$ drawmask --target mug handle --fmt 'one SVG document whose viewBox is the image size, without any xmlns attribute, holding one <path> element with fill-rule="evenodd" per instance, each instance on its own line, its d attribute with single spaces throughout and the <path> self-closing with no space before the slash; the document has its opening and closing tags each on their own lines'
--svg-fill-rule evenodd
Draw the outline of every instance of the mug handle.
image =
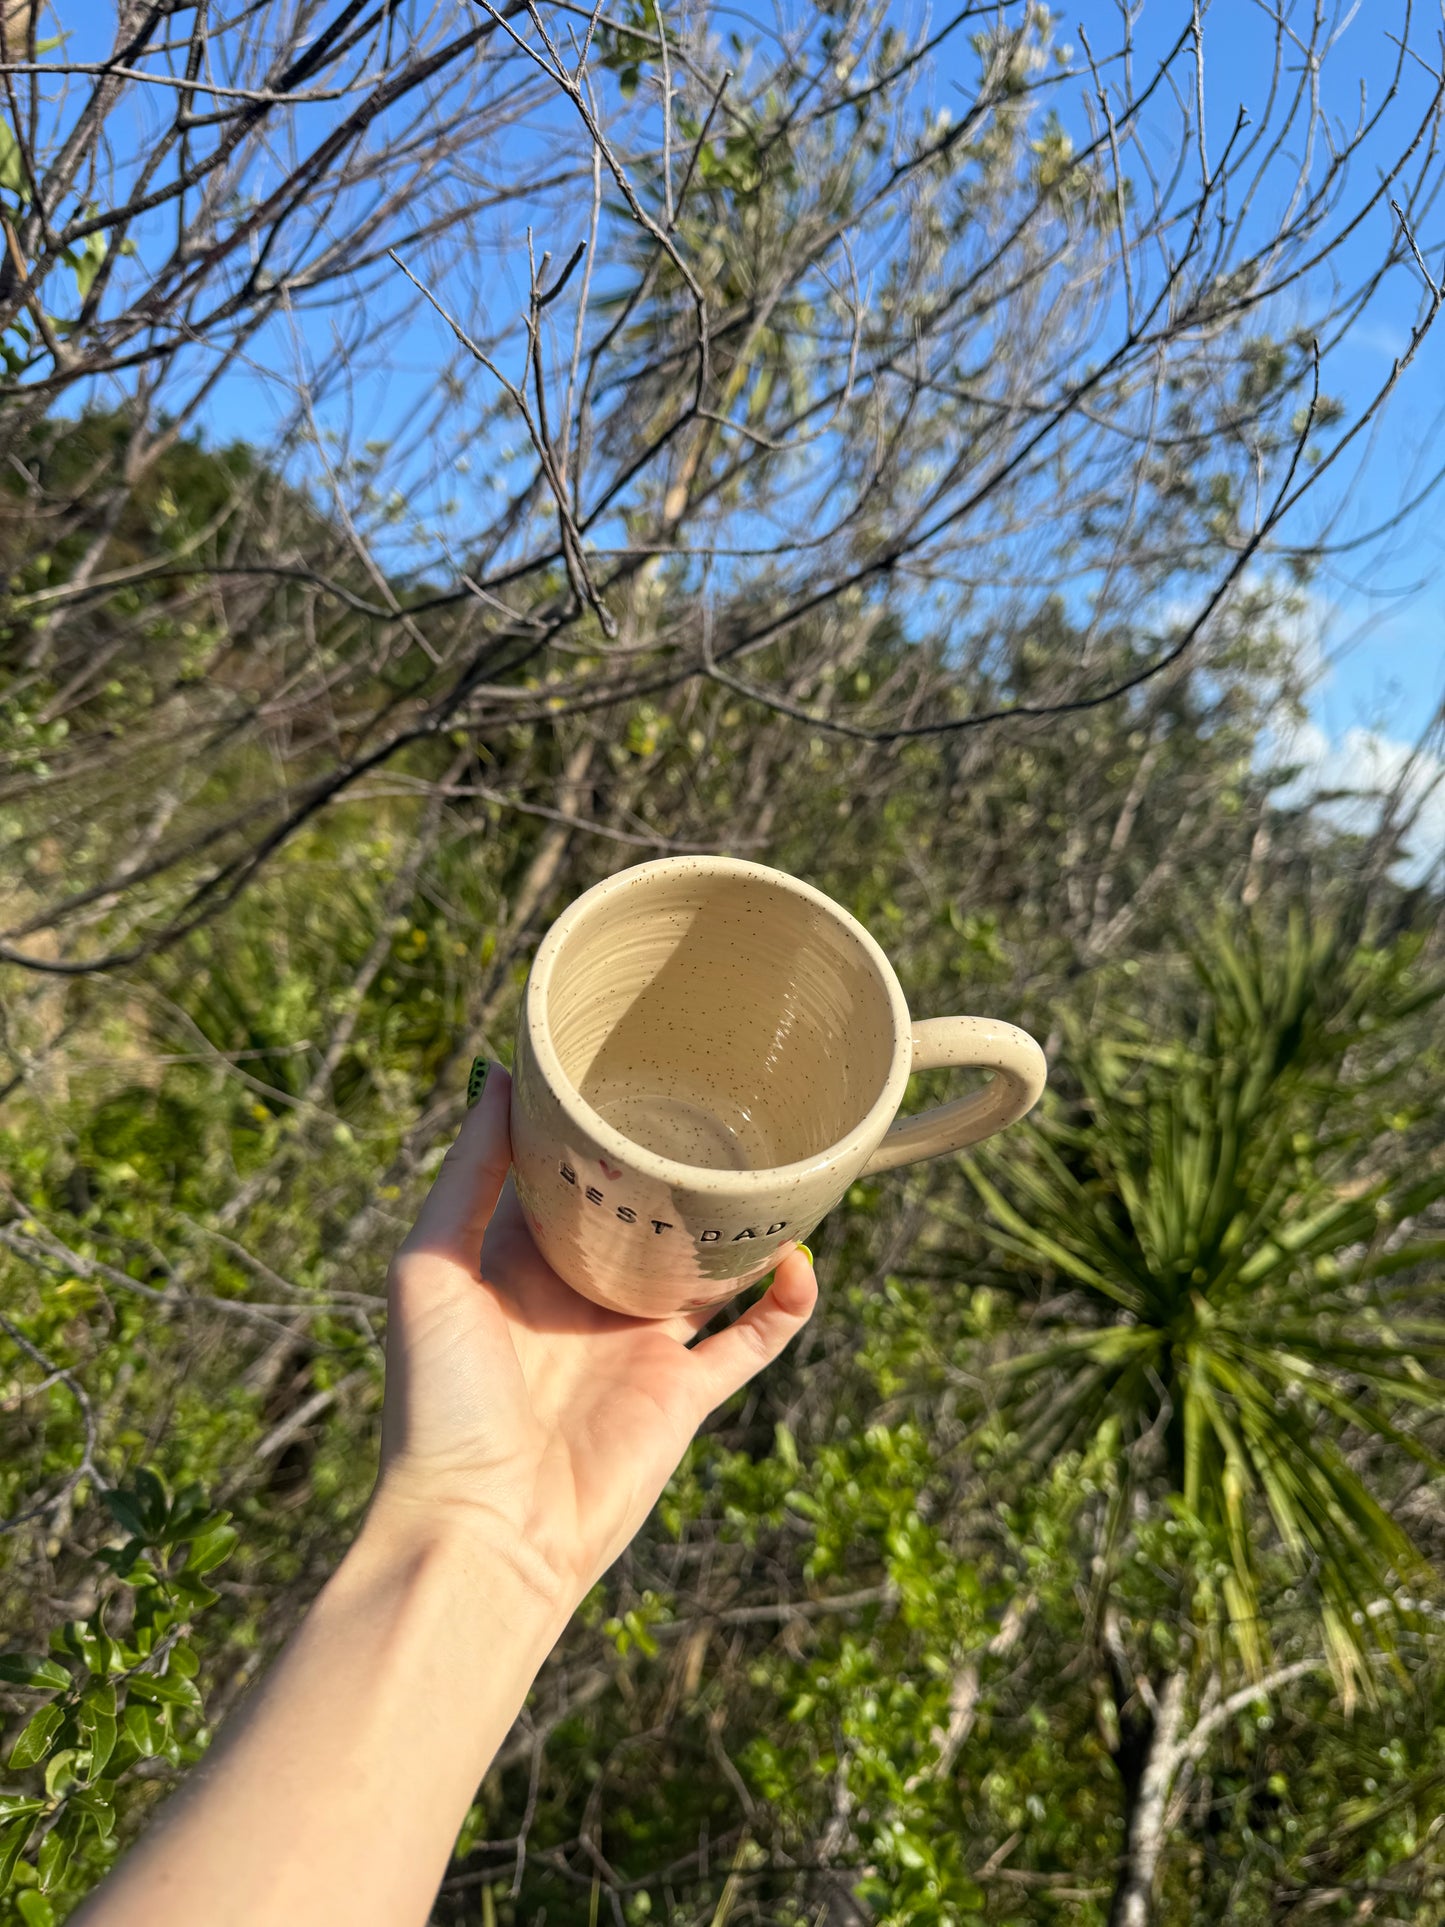
<svg viewBox="0 0 1445 1927">
<path fill-rule="evenodd" d="M 994 1073 L 983 1090 L 894 1122 L 861 1173 L 866 1176 L 960 1149 L 996 1133 L 1025 1115 L 1036 1103 L 1046 1085 L 1047 1067 L 1042 1049 L 1029 1033 L 1002 1021 L 966 1016 L 915 1021 L 912 1030 L 912 1072 L 948 1067 L 988 1069 Z"/>
</svg>

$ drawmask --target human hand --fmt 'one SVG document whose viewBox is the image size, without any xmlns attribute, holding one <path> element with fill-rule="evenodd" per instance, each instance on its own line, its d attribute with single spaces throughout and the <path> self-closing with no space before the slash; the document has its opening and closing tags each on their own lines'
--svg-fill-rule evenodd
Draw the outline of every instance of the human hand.
<svg viewBox="0 0 1445 1927">
<path fill-rule="evenodd" d="M 538 1254 L 508 1176 L 510 1077 L 495 1064 L 391 1269 L 381 1475 L 374 1504 L 394 1516 L 474 1518 L 533 1583 L 569 1612 L 636 1534 L 703 1419 L 782 1351 L 810 1316 L 817 1297 L 812 1265 L 796 1250 L 780 1261 L 769 1291 L 727 1329 L 690 1346 L 717 1308 L 652 1322 L 609 1312 L 571 1290 Z"/>
</svg>

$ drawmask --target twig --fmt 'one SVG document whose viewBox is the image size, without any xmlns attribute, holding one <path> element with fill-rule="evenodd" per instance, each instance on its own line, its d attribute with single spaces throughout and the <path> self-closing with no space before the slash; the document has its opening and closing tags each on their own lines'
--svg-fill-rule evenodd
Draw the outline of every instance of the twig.
<svg viewBox="0 0 1445 1927">
<path fill-rule="evenodd" d="M 228 1500 L 246 1481 L 254 1467 L 262 1465 L 280 1453 L 316 1419 L 338 1402 L 354 1387 L 373 1381 L 373 1372 L 362 1366 L 348 1374 L 335 1384 L 315 1391 L 284 1419 L 267 1431 L 247 1453 L 245 1465 L 237 1470 L 220 1486 L 219 1495 L 222 1501 Z"/>
<path fill-rule="evenodd" d="M 15 1346 L 47 1374 L 47 1384 L 62 1383 L 79 1410 L 85 1434 L 79 1463 L 68 1472 L 58 1490 L 26 1510 L 0 1523 L 0 1535 L 11 1533 L 41 1515 L 52 1513 L 67 1500 L 84 1477 L 98 1477 L 93 1459 L 99 1433 L 92 1403 L 82 1384 L 70 1368 L 57 1365 L 4 1314 L 0 1312 L 0 1326 Z"/>
<path fill-rule="evenodd" d="M 531 1731 L 531 1753 L 528 1790 L 523 1815 L 516 1838 L 515 1867 L 509 1896 L 515 1900 L 520 1894 L 527 1853 L 527 1843 L 537 1806 L 544 1749 L 542 1738 L 533 1727 Z"/>
</svg>

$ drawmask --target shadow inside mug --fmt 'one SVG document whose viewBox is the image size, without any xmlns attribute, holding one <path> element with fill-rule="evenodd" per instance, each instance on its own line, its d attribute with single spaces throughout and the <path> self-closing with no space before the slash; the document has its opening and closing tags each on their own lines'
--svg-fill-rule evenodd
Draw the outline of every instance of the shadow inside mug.
<svg viewBox="0 0 1445 1927">
<path fill-rule="evenodd" d="M 824 907 L 785 889 L 725 874 L 677 882 L 668 896 L 609 906 L 575 933 L 557 959 L 546 1012 L 561 1065 L 576 1090 L 624 1136 L 656 1153 L 701 1170 L 768 1169 L 824 1153 L 866 1115 L 885 1085 L 893 1059 L 894 1023 L 885 986 L 852 932 Z"/>
</svg>

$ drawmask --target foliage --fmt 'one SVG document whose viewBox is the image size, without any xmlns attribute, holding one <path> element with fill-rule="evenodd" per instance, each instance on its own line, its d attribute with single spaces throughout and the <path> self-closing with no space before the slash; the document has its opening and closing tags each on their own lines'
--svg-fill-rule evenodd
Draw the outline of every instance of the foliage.
<svg viewBox="0 0 1445 1927">
<path fill-rule="evenodd" d="M 92 1885 L 298 1621 L 357 1526 L 375 1459 L 387 1260 L 443 1152 L 476 1053 L 507 1057 L 530 950 L 567 899 L 619 865 L 675 850 L 726 849 L 808 875 L 878 934 L 918 1015 L 977 1008 L 1033 1027 L 1054 1063 L 1044 1115 L 985 1155 L 857 1183 L 814 1240 L 825 1299 L 796 1350 L 697 1439 L 650 1526 L 580 1611 L 467 1817 L 435 1916 L 440 1925 L 1105 1923 L 1148 1832 L 1143 1768 L 1169 1751 L 1156 1711 L 1182 1681 L 1153 1900 L 1159 1922 L 1445 1918 L 1445 1644 L 1430 1575 L 1445 1560 L 1437 1296 L 1445 1204 L 1440 894 L 1398 878 L 1399 823 L 1363 834 L 1277 792 L 1269 765 L 1308 694 L 1318 530 L 1268 502 L 1370 438 L 1313 379 L 1384 278 L 1415 270 L 1384 197 L 1418 228 L 1436 205 L 1435 84 L 1402 46 L 1377 150 L 1331 140 L 1324 175 L 1295 181 L 1290 150 L 1325 153 L 1328 26 L 1281 9 L 1274 88 L 1195 189 L 1195 53 L 1094 63 L 1033 0 L 915 31 L 891 8 L 789 7 L 777 25 L 633 0 L 594 22 L 585 81 L 601 144 L 536 58 L 566 11 L 305 10 L 264 3 L 206 24 L 208 106 L 168 66 L 192 8 L 142 6 L 106 112 L 40 73 L 43 112 L 0 131 L 0 200 L 20 229 L 0 265 L 8 465 L 0 473 L 0 1591 L 7 1742 L 0 1919 L 45 1927 Z M 21 144 L 72 183 L 42 221 Z M 465 349 L 386 254 L 391 243 L 491 363 Z M 536 255 L 508 281 L 506 247 L 526 227 Z M 168 126 L 137 140 L 136 91 Z"/>
<path fill-rule="evenodd" d="M 1241 1508 L 1262 1629 L 1256 1665 L 1318 1652 L 1320 1665 L 1215 1734 L 1160 1877 L 1160 1917 L 1271 1921 L 1331 1884 L 1428 1900 L 1441 1884 L 1430 1759 L 1442 1733 L 1434 1620 L 1401 1612 L 1392 1637 L 1402 1677 L 1356 1656 L 1370 1694 L 1346 1721 L 1331 1702 L 1317 1622 L 1332 1601 L 1269 1522 L 1275 1468 L 1227 1500 L 1221 1435 L 1205 1430 L 1198 1497 L 1186 1508 L 1183 1432 L 1163 1426 L 1149 1376 L 1097 1358 L 1138 1313 L 1082 1285 L 1025 1238 L 1041 1232 L 1069 1253 L 1101 1223 L 1129 1257 L 1107 1273 L 1137 1291 L 1178 1287 L 1159 1240 L 1188 1213 L 1153 1168 L 1159 1145 L 1216 1164 L 1219 1119 L 1235 1118 L 1234 1206 L 1259 1218 L 1236 1261 L 1262 1263 L 1269 1224 L 1310 1225 L 1317 1200 L 1367 1174 L 1292 1269 L 1277 1259 L 1271 1309 L 1306 1298 L 1289 1359 L 1314 1359 L 1312 1460 L 1360 1490 L 1393 1544 L 1441 1556 L 1428 1472 L 1435 1416 L 1410 1390 L 1436 1353 L 1395 1328 L 1425 1287 L 1412 1270 L 1378 1267 L 1377 1194 L 1394 1210 L 1438 1169 L 1437 952 L 1421 902 L 1375 882 L 1370 941 L 1331 874 L 1357 859 L 1339 839 L 1304 895 L 1321 825 L 1266 815 L 1278 844 L 1251 934 L 1181 952 L 1174 923 L 1243 874 L 1267 801 L 1252 749 L 1269 708 L 1250 679 L 1277 643 L 1266 633 L 1234 682 L 1182 683 L 1153 702 L 977 757 L 931 743 L 892 755 L 755 725 L 729 698 L 639 708 L 606 744 L 614 820 L 696 840 L 710 822 L 753 826 L 744 848 L 809 874 L 860 913 L 891 950 L 918 1011 L 979 1006 L 1057 1031 L 1054 1111 L 988 1163 L 986 1181 L 1013 1216 L 981 1238 L 973 1184 L 949 1165 L 858 1185 L 817 1242 L 826 1305 L 802 1351 L 695 1447 L 647 1536 L 607 1579 L 539 1683 L 532 1715 L 547 1738 L 518 1896 L 512 1846 L 531 1794 L 527 1756 L 508 1752 L 480 1792 L 437 1918 L 464 1920 L 482 1882 L 498 1922 L 590 1923 L 596 1892 L 579 1833 L 601 1842 L 625 1918 L 736 1916 L 812 1923 L 824 1902 L 847 1919 L 1032 1921 L 1040 1904 L 1082 1927 L 1104 1920 L 1129 1819 L 1130 1701 L 1100 1627 L 1147 1677 L 1188 1656 L 1196 1701 L 1248 1651 L 1230 1625 L 1229 1503 Z M 314 1594 L 365 1502 L 379 1386 L 380 1268 L 438 1154 L 476 1049 L 505 1052 L 529 940 L 566 896 L 633 853 L 467 796 L 431 808 L 422 789 L 318 821 L 218 923 L 115 981 L 34 987 L 11 1003 L 3 1265 L 10 1334 L 0 1509 L 36 1517 L 6 1541 L 0 1584 L 16 1642 L 40 1651 L 56 1628 L 41 1601 L 85 1597 L 110 1532 L 96 1490 L 139 1462 L 224 1495 L 243 1535 L 194 1639 L 197 1691 L 220 1715 Z M 109 1839 L 87 1826 L 53 1895 L 37 1889 L 35 1835 L 18 1862 L 16 1895 L 63 1910 L 146 1817 L 166 1749 L 111 1781 Z M 495 795 L 550 796 L 575 814 L 576 737 L 539 728 L 466 764 Z M 854 661 L 875 682 L 910 673 L 912 644 L 882 627 Z M 1041 1424 L 1071 1414 L 1069 1434 L 1029 1441 L 988 1403 L 1005 1393 Z M 1283 1359 L 1243 1288 L 1221 1324 Z M 1188 1249 L 1232 1259 L 1219 1203 Z M 169 1715 L 183 1766 L 206 1732 L 183 1707 Z M 1229 792 L 1239 812 L 1206 820 L 1196 840 L 1179 819 Z M 1019 654 L 1071 645 L 1064 622 L 1015 639 Z M 1372 1383 L 1328 1366 L 1346 1343 Z M 1120 816 L 1141 792 L 1155 801 L 1120 838 Z M 1439 1236 L 1422 1192 L 1414 1244 Z M 1161 1339 L 1154 1374 L 1183 1369 Z M 1365 1434 L 1340 1400 L 1380 1420 Z"/>
<path fill-rule="evenodd" d="M 209 1738 L 197 1676 L 202 1662 L 192 1636 L 197 1621 L 220 1599 L 209 1579 L 229 1557 L 238 1537 L 227 1512 L 211 1510 L 200 1487 L 192 1484 L 171 1498 L 157 1473 L 142 1466 L 127 1484 L 99 1495 L 124 1540 L 97 1551 L 94 1564 L 108 1576 L 91 1611 L 53 1629 L 48 1658 L 16 1652 L 0 1655 L 0 1678 L 22 1704 L 23 1724 L 8 1746 L 8 1770 L 18 1789 L 0 1796 L 0 1918 L 46 1927 L 66 1904 L 87 1890 L 115 1857 L 119 1816 L 135 1811 L 147 1762 L 162 1761 L 176 1768 L 195 1763 Z"/>
<path fill-rule="evenodd" d="M 1215 1587 L 1240 1658 L 1255 1676 L 1266 1666 L 1268 1630 L 1260 1609 L 1261 1506 L 1302 1581 L 1318 1596 L 1329 1653 L 1344 1686 L 1368 1681 L 1367 1646 L 1392 1637 L 1403 1589 L 1430 1586 L 1430 1565 L 1371 1484 L 1384 1445 L 1442 1471 L 1425 1420 L 1440 1411 L 1445 1327 L 1434 1314 L 1433 1271 L 1445 1248 L 1421 1223 L 1445 1192 L 1445 1168 L 1417 1128 L 1433 1105 L 1407 1072 L 1410 1042 L 1445 1000 L 1445 981 L 1419 970 L 1413 941 L 1379 949 L 1353 932 L 1295 915 L 1285 930 L 1218 931 L 1194 952 L 1194 973 L 1171 996 L 1173 1026 L 1125 1043 L 1107 1029 L 1080 1049 L 1073 1116 L 1033 1130 L 1028 1157 L 985 1154 L 972 1162 L 972 1179 L 993 1220 L 992 1242 L 1046 1288 L 1030 1325 L 1031 1344 L 1003 1367 L 1022 1386 L 1019 1451 L 1046 1461 L 1062 1450 L 1108 1448 L 1118 1461 L 1117 1504 L 1125 1517 L 1139 1485 L 1165 1484 L 1175 1503 L 1183 1542 L 1207 1554 L 1195 1581 L 1194 1615 L 1212 1619 Z"/>
</svg>

